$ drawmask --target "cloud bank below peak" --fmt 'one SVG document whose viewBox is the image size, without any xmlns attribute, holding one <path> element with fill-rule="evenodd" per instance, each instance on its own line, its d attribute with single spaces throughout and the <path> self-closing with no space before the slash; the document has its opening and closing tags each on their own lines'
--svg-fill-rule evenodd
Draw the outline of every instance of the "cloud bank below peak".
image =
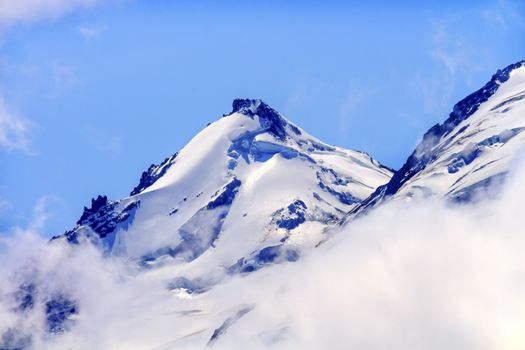
<svg viewBox="0 0 525 350">
<path fill-rule="evenodd" d="M 104 258 L 93 246 L 69 246 L 59 241 L 49 244 L 31 229 L 19 231 L 9 239 L 0 240 L 1 277 L 4 282 L 0 291 L 0 334 L 11 328 L 32 337 L 32 349 L 189 349 L 202 348 L 222 323 L 229 326 L 212 345 L 214 349 L 317 349 L 321 348 L 342 349 L 352 348 L 381 349 L 522 349 L 524 343 L 525 305 L 523 301 L 525 268 L 522 257 L 525 247 L 522 220 L 524 188 L 521 183 L 525 170 L 520 152 L 504 191 L 498 199 L 489 199 L 470 206 L 451 206 L 438 200 L 388 203 L 344 227 L 313 252 L 294 264 L 278 265 L 244 276 L 233 277 L 195 298 L 181 297 L 163 290 L 168 275 L 179 273 L 170 269 L 169 274 L 136 273 L 123 261 Z M 69 332 L 56 337 L 46 336 L 44 308 L 36 308 L 28 314 L 15 314 L 12 295 L 28 273 L 36 278 L 43 292 L 37 296 L 37 303 L 43 303 L 55 293 L 64 293 L 80 303 L 80 314 Z M 240 313 L 235 310 L 250 310 L 235 320 L 230 315 Z"/>
</svg>

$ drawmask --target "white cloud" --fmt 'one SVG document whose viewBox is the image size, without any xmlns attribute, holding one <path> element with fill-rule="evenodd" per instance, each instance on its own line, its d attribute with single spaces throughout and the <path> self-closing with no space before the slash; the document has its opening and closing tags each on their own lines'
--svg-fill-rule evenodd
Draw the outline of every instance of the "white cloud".
<svg viewBox="0 0 525 350">
<path fill-rule="evenodd" d="M 455 102 L 452 98 L 459 83 L 474 87 L 472 78 L 489 64 L 490 53 L 486 48 L 474 46 L 466 34 L 459 30 L 463 18 L 456 16 L 447 16 L 439 19 L 431 19 L 429 23 L 430 27 L 429 41 L 430 45 L 429 56 L 435 64 L 435 69 L 433 73 L 425 73 L 417 72 L 412 84 L 414 89 L 421 95 L 425 111 L 433 115 L 440 120 L 448 113 L 451 105 Z"/>
<path fill-rule="evenodd" d="M 431 57 L 444 66 L 452 77 L 461 72 L 462 70 L 466 71 L 476 68 L 476 62 L 479 58 L 475 48 L 469 47 L 469 40 L 463 35 L 452 29 L 461 21 L 461 18 L 455 17 L 448 17 L 440 20 L 435 20 L 431 21 L 432 29 L 432 48 L 430 53 Z"/>
<path fill-rule="evenodd" d="M 33 209 L 33 216 L 29 226 L 29 230 L 36 232 L 41 232 L 45 227 L 48 221 L 52 216 L 50 209 L 50 205 L 54 204 L 52 203 L 57 201 L 57 199 L 51 196 L 43 196 L 38 199 Z"/>
<path fill-rule="evenodd" d="M 95 249 L 48 243 L 28 231 L 19 230 L 15 239 L 0 241 L 5 248 L 0 256 L 0 331 L 16 326 L 33 334 L 35 349 L 202 349 L 214 330 L 242 305 L 255 305 L 254 309 L 230 327 L 213 345 L 213 349 L 386 349 L 515 350 L 524 348 L 525 306 L 525 275 L 523 222 L 524 170 L 515 172 L 502 199 L 469 206 L 453 207 L 438 201 L 391 203 L 350 224 L 298 262 L 266 268 L 247 276 L 227 279 L 209 291 L 196 297 L 180 298 L 164 291 L 165 281 L 176 271 L 188 271 L 188 266 L 168 266 L 163 270 L 140 272 L 121 261 L 102 257 Z M 39 283 L 38 304 L 60 291 L 78 301 L 80 313 L 70 333 L 55 337 L 46 336 L 42 307 L 21 315 L 13 312 L 10 295 L 21 281 L 29 276 Z"/>
<path fill-rule="evenodd" d="M 473 78 L 477 73 L 486 71 L 488 67 L 492 67 L 494 54 L 489 48 L 479 44 L 478 40 L 472 40 L 472 33 L 467 30 L 463 29 L 465 22 L 474 20 L 486 25 L 493 31 L 506 32 L 525 29 L 525 19 L 517 2 L 506 0 L 497 0 L 483 5 L 473 6 L 470 12 L 462 16 L 450 14 L 435 18 L 431 18 L 429 22 L 430 28 L 429 40 L 430 46 L 429 55 L 437 65 L 436 73 L 416 73 L 416 77 L 413 82 L 413 86 L 422 94 L 425 111 L 436 115 L 441 120 L 443 115 L 449 112 L 449 107 L 455 102 L 452 98 L 458 85 L 464 84 L 468 87 L 477 88 Z"/>
<path fill-rule="evenodd" d="M 30 146 L 29 133 L 32 124 L 28 121 L 11 112 L 6 105 L 2 95 L 0 95 L 0 149 L 15 150 L 21 150 L 26 152 L 30 151 L 29 144 Z"/>
<path fill-rule="evenodd" d="M 525 208 L 522 200 L 525 190 L 520 180 L 521 171 L 517 173 L 502 200 L 466 207 L 452 207 L 438 201 L 392 203 L 351 224 L 297 265 L 272 272 L 281 276 L 251 277 L 230 289 L 236 300 L 242 300 L 241 295 L 255 295 L 251 300 L 258 300 L 256 307 L 245 322 L 239 322 L 218 345 L 219 349 L 238 348 L 262 349 L 270 347 L 278 349 L 420 349 L 486 349 L 511 350 L 524 348 L 525 305 L 522 296 L 525 291 L 525 265 L 522 255 L 525 244 L 521 214 Z"/>
<path fill-rule="evenodd" d="M 0 0 L 0 36 L 7 26 L 20 22 L 41 20 L 51 18 L 56 18 L 75 10 L 88 8 L 103 2 L 107 2 L 111 0 Z M 30 141 L 28 136 L 31 124 L 29 121 L 15 114 L 7 108 L 4 97 L 0 93 L 0 149 L 17 150 L 28 151 Z M 61 94 L 64 89 L 68 88 L 75 83 L 75 72 L 73 68 L 58 66 L 53 70 L 55 85 L 58 89 L 54 94 Z M 97 35 L 103 28 L 85 28 L 80 31 L 85 35 Z"/>
<path fill-rule="evenodd" d="M 85 37 L 88 38 L 94 37 L 99 35 L 105 30 L 104 26 L 99 25 L 97 26 L 82 26 L 78 27 L 78 32 Z"/>
<path fill-rule="evenodd" d="M 102 2 L 102 0 L 14 0 L 0 0 L 0 23 L 7 24 L 11 24 L 22 21 L 30 21 L 49 18 L 55 18 L 75 10 L 88 8 Z"/>
</svg>

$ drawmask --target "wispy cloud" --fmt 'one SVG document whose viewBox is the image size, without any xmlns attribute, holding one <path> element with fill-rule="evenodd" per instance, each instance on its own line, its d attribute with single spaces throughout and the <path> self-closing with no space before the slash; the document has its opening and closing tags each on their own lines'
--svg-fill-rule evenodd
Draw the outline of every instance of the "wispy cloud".
<svg viewBox="0 0 525 350">
<path fill-rule="evenodd" d="M 481 48 L 471 46 L 468 38 L 455 28 L 462 19 L 456 16 L 442 18 L 438 20 L 431 20 L 432 33 L 431 38 L 432 46 L 430 56 L 444 67 L 454 79 L 457 74 L 468 73 L 479 68 L 480 64 L 479 61 Z"/>
<path fill-rule="evenodd" d="M 102 2 L 102 0 L 18 0 L 14 1 L 0 1 L 0 23 L 7 25 L 22 21 L 32 21 L 47 18 L 55 18 L 75 10 L 78 9 L 88 8 Z"/>
<path fill-rule="evenodd" d="M 41 235 L 45 236 L 45 232 L 48 227 L 48 223 L 60 212 L 62 212 L 65 208 L 64 202 L 59 197 L 52 195 L 47 195 L 37 198 L 26 223 L 22 225 L 18 225 L 8 228 L 8 232 L 0 232 L 0 236 L 3 233 L 13 233 L 19 231 L 29 231 L 41 234 Z M 5 199 L 0 198 L 0 217 L 6 212 L 13 208 L 12 203 Z"/>
<path fill-rule="evenodd" d="M 515 26 L 525 28 L 525 19 L 522 15 L 516 4 L 511 1 L 505 0 L 499 0 L 494 3 L 478 11 L 479 15 L 494 29 L 502 31 L 506 31 Z"/>
<path fill-rule="evenodd" d="M 9 150 L 19 150 L 27 152 L 30 152 L 30 141 L 29 134 L 32 123 L 26 120 L 9 110 L 2 95 L 0 93 L 0 149 Z"/>
<path fill-rule="evenodd" d="M 103 32 L 104 32 L 106 28 L 105 27 L 101 25 L 96 25 L 98 26 L 81 26 L 77 28 L 79 33 L 83 36 L 87 38 L 91 38 L 99 35 Z"/>
<path fill-rule="evenodd" d="M 0 3 L 0 36 L 6 28 L 18 22 L 34 21 L 49 18 L 55 18 L 78 9 L 83 9 L 111 0 L 26 0 L 6 1 L 2 0 Z M 22 118 L 7 107 L 4 96 L 0 90 L 0 149 L 29 151 L 30 140 L 29 133 L 32 123 L 26 119 Z M 55 84 L 58 88 L 58 93 L 75 82 L 75 70 L 69 67 L 57 66 L 53 71 Z M 95 35 L 104 28 L 84 28 L 83 35 Z"/>
<path fill-rule="evenodd" d="M 487 4 L 474 7 L 469 13 L 461 15 L 451 14 L 430 18 L 429 23 L 430 32 L 428 40 L 430 44 L 429 55 L 436 64 L 436 72 L 432 74 L 417 72 L 413 85 L 422 95 L 426 112 L 441 115 L 446 112 L 454 102 L 452 99 L 458 86 L 462 84 L 474 88 L 478 83 L 474 83 L 474 77 L 480 72 L 487 70 L 491 65 L 494 53 L 477 40 L 473 40 L 472 33 L 464 28 L 466 22 L 473 18 L 477 21 L 485 22 L 485 26 L 490 27 L 492 31 L 506 32 L 516 29 L 525 29 L 525 19 L 518 3 L 507 0 L 498 0 Z"/>
<path fill-rule="evenodd" d="M 413 82 L 413 88 L 421 94 L 425 112 L 435 114 L 440 120 L 453 103 L 452 99 L 458 84 L 473 85 L 473 77 L 486 67 L 489 55 L 485 48 L 473 45 L 466 34 L 459 29 L 463 19 L 455 15 L 438 18 L 432 18 L 429 22 L 430 29 L 429 40 L 430 45 L 428 55 L 435 64 L 435 69 L 431 74 L 427 73 L 416 72 Z"/>
<path fill-rule="evenodd" d="M 53 211 L 51 210 L 51 206 L 62 203 L 55 197 L 53 196 L 43 196 L 38 199 L 33 209 L 33 215 L 31 221 L 29 225 L 29 230 L 36 232 L 40 232 L 44 230 L 49 220 L 53 215 Z"/>
</svg>

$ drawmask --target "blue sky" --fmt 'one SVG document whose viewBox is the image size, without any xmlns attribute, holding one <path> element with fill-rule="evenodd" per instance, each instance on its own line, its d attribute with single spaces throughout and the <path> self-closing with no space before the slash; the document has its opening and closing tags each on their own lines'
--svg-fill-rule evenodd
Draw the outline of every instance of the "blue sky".
<svg viewBox="0 0 525 350">
<path fill-rule="evenodd" d="M 447 116 L 455 102 L 483 85 L 496 70 L 525 57 L 525 6 L 518 1 L 442 1 L 422 5 L 414 1 L 388 2 L 298 1 L 236 2 L 144 1 L 50 0 L 49 5 L 37 0 L 21 0 L 14 4 L 0 5 L 0 232 L 7 232 L 16 226 L 37 228 L 46 235 L 58 234 L 71 227 L 94 195 L 105 194 L 112 198 L 124 198 L 135 185 L 144 169 L 178 150 L 209 122 L 228 112 L 235 97 L 261 98 L 309 132 L 328 143 L 365 151 L 386 165 L 396 168 L 402 165 L 424 131 Z"/>
</svg>

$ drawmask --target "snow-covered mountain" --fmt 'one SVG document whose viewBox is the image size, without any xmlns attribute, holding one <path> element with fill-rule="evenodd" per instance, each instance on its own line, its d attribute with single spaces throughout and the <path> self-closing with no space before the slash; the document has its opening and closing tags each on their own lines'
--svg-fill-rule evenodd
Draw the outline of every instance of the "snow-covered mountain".
<svg viewBox="0 0 525 350">
<path fill-rule="evenodd" d="M 485 86 L 458 103 L 446 121 L 431 128 L 402 168 L 394 173 L 364 153 L 330 146 L 311 136 L 260 100 L 238 99 L 233 102 L 233 111 L 200 132 L 182 150 L 144 172 L 129 197 L 119 200 L 98 196 L 84 212 L 73 229 L 57 237 L 14 276 L 13 291 L 0 291 L 0 300 L 9 300 L 14 307 L 8 310 L 13 320 L 0 325 L 0 350 L 39 348 L 66 349 L 192 349 L 216 346 L 224 348 L 239 347 L 238 340 L 257 343 L 260 349 L 279 344 L 309 344 L 309 336 L 296 338 L 293 328 L 304 321 L 293 317 L 303 309 L 302 301 L 320 304 L 306 313 L 309 322 L 318 317 L 313 328 L 305 327 L 307 333 L 324 333 L 317 328 L 326 318 L 325 309 L 336 306 L 325 303 L 323 296 L 345 298 L 368 283 L 369 274 L 378 273 L 385 278 L 370 281 L 375 287 L 362 292 L 375 294 L 376 283 L 387 283 L 407 269 L 404 261 L 399 270 L 382 269 L 378 261 L 391 259 L 399 250 L 398 240 L 390 250 L 372 239 L 354 249 L 351 262 L 361 262 L 361 248 L 373 250 L 364 266 L 365 276 L 353 269 L 354 280 L 346 276 L 352 265 L 337 266 L 353 243 L 346 234 L 328 235 L 341 230 L 339 224 L 392 199 L 422 199 L 430 195 L 464 203 L 497 190 L 511 167 L 513 159 L 525 142 L 525 60 L 497 72 Z M 365 317 L 357 298 L 347 311 L 360 319 Z M 341 295 L 329 288 L 334 279 L 343 281 Z M 355 221 L 357 235 L 374 221 Z M 410 292 L 391 293 L 388 302 Z M 360 332 L 345 323 L 341 331 Z M 304 291 L 308 296 L 294 303 L 293 299 Z M 378 304 L 374 302 L 371 309 L 376 313 Z M 288 281 L 296 280 L 290 291 Z M 317 292 L 323 289 L 332 291 L 327 294 Z"/>
<path fill-rule="evenodd" d="M 93 199 L 91 207 L 86 208 L 76 227 L 62 236 L 74 244 L 87 238 L 94 242 L 109 254 L 135 259 L 144 267 L 160 265 L 173 260 L 237 271 L 253 271 L 263 264 L 283 260 L 296 260 L 304 247 L 311 247 L 323 239 L 324 232 L 375 190 L 390 179 L 392 172 L 365 153 L 330 146 L 311 136 L 260 100 L 238 99 L 233 102 L 233 111 L 219 120 L 209 125 L 189 142 L 181 151 L 143 173 L 139 184 L 126 199 L 112 201 L 103 196 Z"/>
<path fill-rule="evenodd" d="M 206 127 L 179 152 L 167 158 L 160 165 L 151 165 L 127 198 L 109 201 L 106 196 L 97 196 L 84 211 L 73 230 L 52 238 L 49 249 L 64 247 L 68 254 L 81 255 L 94 247 L 104 254 L 108 262 L 118 261 L 137 278 L 156 288 L 133 298 L 145 298 L 148 311 L 142 310 L 137 316 L 144 314 L 160 315 L 157 308 L 173 307 L 173 295 L 182 300 L 198 296 L 232 277 L 248 275 L 266 265 L 295 261 L 326 238 L 326 232 L 379 186 L 389 181 L 392 172 L 365 153 L 347 150 L 325 144 L 298 127 L 260 100 L 238 99 L 233 102 L 232 112 Z M 16 289 L 7 296 L 15 305 L 14 326 L 0 333 L 0 350 L 11 347 L 25 349 L 36 342 L 33 320 L 39 317 L 37 327 L 43 330 L 43 336 L 69 333 L 78 317 L 88 326 L 91 313 L 78 293 L 67 288 L 52 288 L 38 267 L 33 273 L 17 273 Z M 178 334 L 183 334 L 197 324 L 186 324 L 185 318 L 174 313 L 169 321 L 178 324 Z M 220 312 L 211 314 L 203 320 L 211 332 L 225 316 Z M 234 308 L 238 318 L 250 310 L 233 299 L 228 307 Z M 221 335 L 206 334 L 199 335 L 212 342 Z M 85 272 L 75 272 L 66 279 L 77 279 L 76 274 Z M 95 264 L 98 260 L 93 256 L 87 264 Z M 52 275 L 64 273 L 62 267 Z M 68 342 L 67 337 L 53 340 Z M 133 342 L 132 348 L 144 348 Z"/>
<path fill-rule="evenodd" d="M 512 161 L 518 150 L 525 145 L 525 88 L 525 61 L 521 61 L 498 71 L 486 85 L 457 103 L 445 123 L 435 125 L 427 131 L 421 141 L 402 167 L 398 170 L 387 184 L 378 188 L 372 195 L 353 209 L 346 220 L 379 204 L 387 199 L 418 198 L 436 195 L 458 202 L 469 202 L 481 196 L 490 196 L 496 194 L 512 165 Z"/>
</svg>

